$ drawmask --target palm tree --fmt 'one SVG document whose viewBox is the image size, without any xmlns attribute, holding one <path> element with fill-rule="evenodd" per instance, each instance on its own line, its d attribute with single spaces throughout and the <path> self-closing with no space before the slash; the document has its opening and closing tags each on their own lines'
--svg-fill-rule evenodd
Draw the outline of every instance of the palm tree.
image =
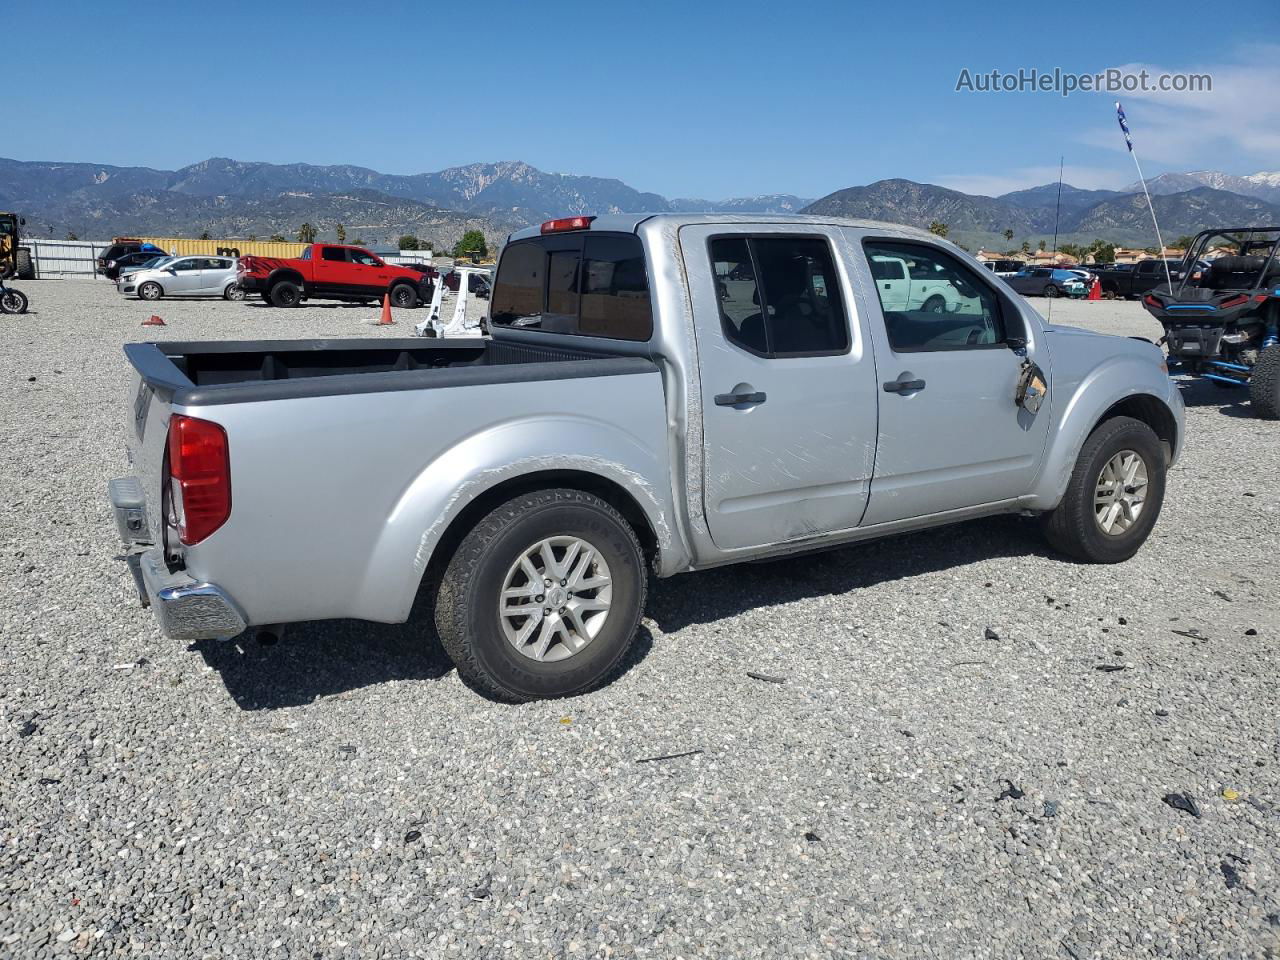
<svg viewBox="0 0 1280 960">
<path fill-rule="evenodd" d="M 1014 237 L 1014 231 L 1010 228 L 1006 228 L 1003 235 L 1007 243 L 1011 243 Z"/>
<path fill-rule="evenodd" d="M 318 231 L 310 222 L 304 222 L 299 228 L 297 232 L 297 240 L 301 243 L 310 244 L 315 243 Z"/>
</svg>

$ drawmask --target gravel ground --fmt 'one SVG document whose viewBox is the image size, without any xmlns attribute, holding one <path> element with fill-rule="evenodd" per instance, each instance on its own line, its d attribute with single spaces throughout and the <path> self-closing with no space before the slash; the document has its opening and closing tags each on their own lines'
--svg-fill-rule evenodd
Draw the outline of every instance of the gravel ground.
<svg viewBox="0 0 1280 960">
<path fill-rule="evenodd" d="M 261 957 L 1144 957 L 1273 957 L 1280 949 L 1280 695 L 1277 691 L 1280 426 L 1252 419 L 1233 394 L 1198 385 L 1186 389 L 1191 436 L 1152 539 L 1134 561 L 1115 567 L 1079 567 L 1050 554 L 1022 521 L 1001 518 L 820 555 L 686 576 L 655 584 L 638 656 L 615 685 L 580 699 L 513 707 L 485 702 L 458 681 L 421 618 L 399 628 L 343 622 L 302 625 L 271 647 L 249 638 L 189 645 L 164 639 L 134 597 L 104 493 L 107 478 L 122 473 L 128 373 L 119 345 L 137 339 L 403 335 L 413 312 L 386 329 L 369 327 L 370 309 L 320 305 L 290 312 L 222 302 L 122 302 L 104 282 L 30 282 L 33 313 L 0 321 L 0 400 L 6 449 L 0 471 L 0 956 Z M 1056 302 L 1053 319 L 1126 335 L 1159 333 L 1136 304 Z M 1168 793 L 1192 794 L 1199 817 L 1161 802 Z M 138 327 L 154 311 L 168 327 Z"/>
</svg>

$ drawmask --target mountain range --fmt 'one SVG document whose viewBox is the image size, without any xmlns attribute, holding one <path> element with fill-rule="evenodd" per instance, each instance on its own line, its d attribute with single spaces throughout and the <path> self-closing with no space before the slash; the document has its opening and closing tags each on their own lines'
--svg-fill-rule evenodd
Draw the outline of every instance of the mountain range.
<svg viewBox="0 0 1280 960">
<path fill-rule="evenodd" d="M 400 175 L 349 165 L 276 164 L 213 158 L 177 170 L 0 159 L 0 207 L 24 214 L 30 235 L 60 238 L 69 233 L 98 240 L 121 234 L 208 235 L 218 238 L 290 236 L 307 220 L 330 239 L 341 223 L 348 238 L 383 247 L 408 232 L 448 246 L 468 229 L 480 229 L 494 245 L 513 229 L 566 214 L 685 211 L 786 213 L 801 212 L 885 220 L 927 227 L 933 220 L 948 224 L 951 238 L 967 245 L 1001 249 L 1009 246 L 1002 233 L 1012 229 L 1017 243 L 1050 239 L 1057 230 L 1059 242 L 1089 242 L 1096 238 L 1145 247 L 1154 241 L 1140 185 L 1119 191 L 1079 189 L 1065 184 L 1052 183 L 990 198 L 897 178 L 839 190 L 816 201 L 784 193 L 720 200 L 675 198 L 639 191 L 616 179 L 543 172 L 523 162 L 477 163 L 428 173 Z M 1242 177 L 1211 170 L 1163 175 L 1148 182 L 1166 240 L 1213 225 L 1280 222 L 1280 172 Z"/>
</svg>

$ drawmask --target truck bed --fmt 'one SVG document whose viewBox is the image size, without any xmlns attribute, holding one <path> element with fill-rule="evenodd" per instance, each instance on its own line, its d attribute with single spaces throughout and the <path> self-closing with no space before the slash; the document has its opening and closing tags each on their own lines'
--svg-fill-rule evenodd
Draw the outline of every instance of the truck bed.
<svg viewBox="0 0 1280 960">
<path fill-rule="evenodd" d="M 196 406 L 324 396 L 654 372 L 652 361 L 637 357 L 621 357 L 586 350 L 498 341 L 478 338 L 431 342 L 420 339 L 386 340 L 337 339 L 333 340 L 133 343 L 124 347 L 128 359 L 154 393 L 175 405 Z"/>
</svg>

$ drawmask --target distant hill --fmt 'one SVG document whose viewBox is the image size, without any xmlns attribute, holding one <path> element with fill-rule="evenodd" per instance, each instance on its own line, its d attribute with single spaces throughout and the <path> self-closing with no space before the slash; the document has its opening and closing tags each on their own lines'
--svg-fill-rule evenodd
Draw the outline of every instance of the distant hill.
<svg viewBox="0 0 1280 960">
<path fill-rule="evenodd" d="M 1152 195 L 1166 195 L 1186 192 L 1202 187 L 1253 197 L 1275 203 L 1280 203 L 1280 172 L 1262 172 L 1245 176 L 1239 176 L 1216 171 L 1195 171 L 1186 173 L 1166 173 L 1147 180 L 1147 188 Z M 1125 188 L 1125 193 L 1141 193 L 1142 184 L 1136 181 Z"/>
<path fill-rule="evenodd" d="M 1048 184 L 995 198 L 974 196 L 931 185 L 902 180 L 885 180 L 863 187 L 854 187 L 832 193 L 809 206 L 804 212 L 885 220 L 927 228 L 933 220 L 949 225 L 949 238 L 973 248 L 1006 249 L 1011 245 L 1002 235 L 1007 228 L 1015 232 L 1014 246 L 1025 241 L 1033 247 L 1054 237 L 1058 184 Z M 1098 238 L 1130 246 L 1150 246 L 1156 241 L 1143 194 L 1084 190 L 1063 184 L 1062 207 L 1057 222 L 1057 242 L 1088 243 Z M 1165 241 L 1214 226 L 1280 223 L 1280 206 L 1255 198 L 1201 186 L 1180 193 L 1152 196 Z"/>
<path fill-rule="evenodd" d="M 895 178 L 843 189 L 813 201 L 786 193 L 716 200 L 666 197 L 639 191 L 616 179 L 545 172 L 519 161 L 471 164 L 428 173 L 400 175 L 349 165 L 276 164 L 212 158 L 174 171 L 84 163 L 0 160 L 0 208 L 21 211 L 33 236 L 64 237 L 68 232 L 97 239 L 132 233 L 243 237 L 293 236 L 302 221 L 312 222 L 330 239 L 342 223 L 349 238 L 384 246 L 407 232 L 448 245 L 468 229 L 480 229 L 496 244 L 512 230 L 561 215 L 652 212 L 809 213 L 884 220 L 926 227 L 934 220 L 948 224 L 950 238 L 973 248 L 1004 249 L 1054 238 L 1058 184 L 1047 184 L 994 197 L 972 195 L 934 185 Z M 1167 239 L 1209 226 L 1280 222 L 1280 173 L 1241 177 L 1212 170 L 1155 177 L 1150 184 Z M 1056 223 L 1059 242 L 1087 243 L 1099 238 L 1131 246 L 1147 246 L 1155 242 L 1141 195 L 1130 191 L 1085 190 L 1063 183 L 1061 211 Z M 1012 245 L 1002 236 L 1007 229 L 1015 233 Z"/>
</svg>

